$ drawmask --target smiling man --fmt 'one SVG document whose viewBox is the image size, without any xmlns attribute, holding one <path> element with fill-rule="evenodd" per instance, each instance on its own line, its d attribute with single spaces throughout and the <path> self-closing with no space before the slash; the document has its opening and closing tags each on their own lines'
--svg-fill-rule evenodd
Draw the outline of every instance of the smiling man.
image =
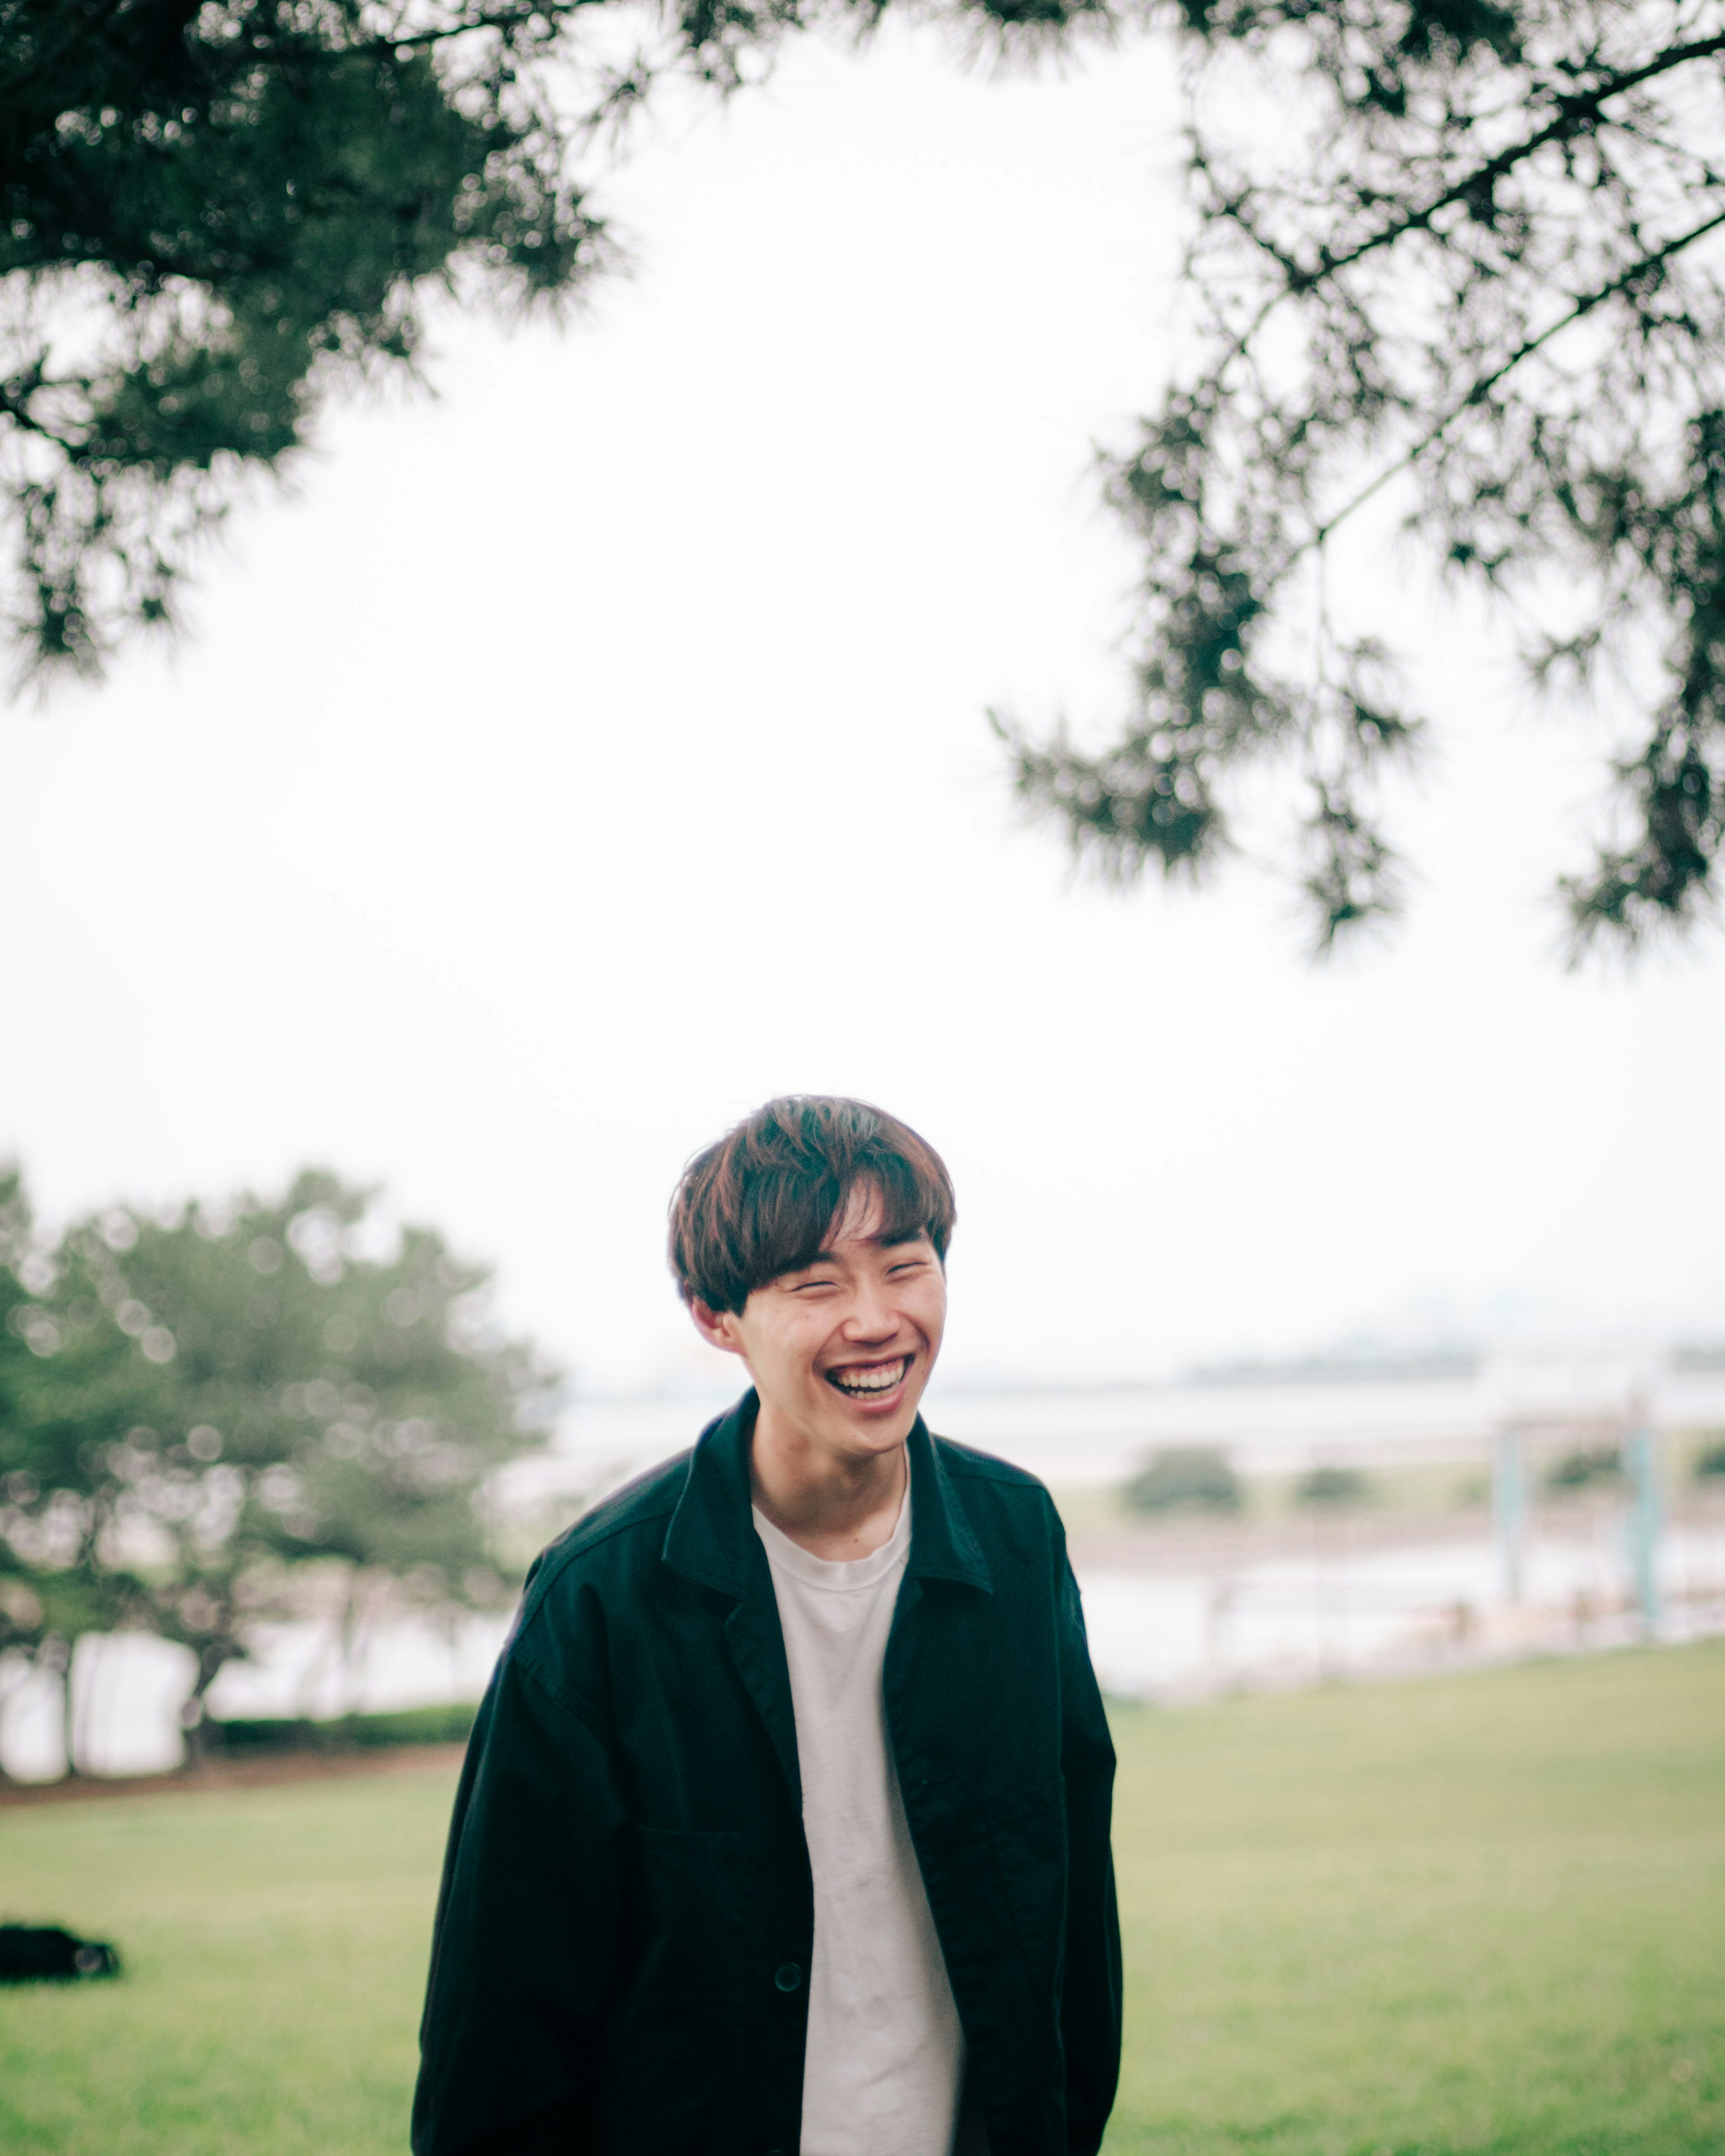
<svg viewBox="0 0 1725 2156">
<path fill-rule="evenodd" d="M 917 1409 L 942 1343 L 953 1194 L 939 1157 L 905 1124 L 858 1101 L 801 1097 L 769 1102 L 690 1164 L 672 1204 L 671 1265 L 697 1329 L 747 1366 L 752 1389 L 685 1453 L 590 1512 L 541 1557 L 476 1724 L 458 1796 L 438 1916 L 413 2139 L 424 2156 L 1087 2156 L 1098 2147 L 1114 2093 L 1120 2040 L 1120 1958 L 1108 1836 L 1113 1758 L 1057 1514 L 1034 1477 L 929 1434 Z"/>
</svg>

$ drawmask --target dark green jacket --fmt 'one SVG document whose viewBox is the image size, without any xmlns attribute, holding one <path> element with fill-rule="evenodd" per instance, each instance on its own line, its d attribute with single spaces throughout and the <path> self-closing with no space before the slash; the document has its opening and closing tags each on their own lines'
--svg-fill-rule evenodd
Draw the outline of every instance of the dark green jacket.
<svg viewBox="0 0 1725 2156">
<path fill-rule="evenodd" d="M 475 1728 L 458 1794 L 436 1924 L 412 2140 L 417 2156 L 797 2156 L 814 1912 L 789 1680 L 770 1572 L 751 1518 L 748 1449 L 757 1403 L 752 1392 L 685 1453 L 588 1514 L 539 1558 Z M 971 2085 L 994 2156 L 1086 2156 L 1098 2147 L 1117 2085 L 1122 1980 L 1108 1827 L 1114 1758 L 1057 1513 L 1040 1482 L 1006 1464 L 930 1435 L 919 1418 L 910 1439 L 913 1534 L 883 1666 L 886 1722 L 911 1833 L 969 2051 Z"/>
</svg>

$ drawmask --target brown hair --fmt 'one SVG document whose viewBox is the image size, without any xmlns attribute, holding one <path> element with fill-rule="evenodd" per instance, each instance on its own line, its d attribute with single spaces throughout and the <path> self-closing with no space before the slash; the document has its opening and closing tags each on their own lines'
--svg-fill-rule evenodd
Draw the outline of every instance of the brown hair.
<svg viewBox="0 0 1725 2156">
<path fill-rule="evenodd" d="M 684 1171 L 670 1206 L 670 1260 L 683 1298 L 721 1312 L 741 1312 L 752 1291 L 780 1276 L 813 1263 L 857 1185 L 871 1184 L 879 1189 L 885 1215 L 881 1233 L 887 1240 L 909 1240 L 925 1231 L 943 1261 L 956 1216 L 952 1181 L 940 1157 L 919 1135 L 896 1118 L 861 1101 L 829 1096 L 787 1096 L 767 1103 L 692 1159 Z"/>
</svg>

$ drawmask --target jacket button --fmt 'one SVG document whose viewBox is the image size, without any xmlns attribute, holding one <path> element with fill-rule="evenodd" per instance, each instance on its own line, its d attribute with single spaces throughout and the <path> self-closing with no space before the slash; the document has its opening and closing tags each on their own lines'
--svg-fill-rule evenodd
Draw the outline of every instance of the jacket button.
<svg viewBox="0 0 1725 2156">
<path fill-rule="evenodd" d="M 798 1964 L 787 1962 L 776 1970 L 773 1980 L 776 1987 L 781 1993 L 790 1994 L 799 1989 L 802 1979 L 802 1971 Z"/>
</svg>

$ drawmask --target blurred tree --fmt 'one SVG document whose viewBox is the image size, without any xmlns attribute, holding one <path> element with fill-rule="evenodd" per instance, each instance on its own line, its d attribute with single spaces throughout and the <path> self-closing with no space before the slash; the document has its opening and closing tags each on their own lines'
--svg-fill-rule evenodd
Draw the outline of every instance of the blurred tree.
<svg viewBox="0 0 1725 2156">
<path fill-rule="evenodd" d="M 1132 705 L 1117 740 L 1097 752 L 999 716 L 1021 793 L 1111 879 L 1196 875 L 1230 850 L 1243 783 L 1265 770 L 1296 803 L 1294 860 L 1320 948 L 1400 905 L 1399 863 L 1381 823 L 1379 781 L 1421 741 L 1380 639 L 1332 629 L 1322 591 L 1327 542 L 1368 501 L 1386 495 L 1451 574 L 1523 609 L 1526 660 L 1538 682 L 1584 684 L 1616 670 L 1615 700 L 1640 717 L 1616 762 L 1615 800 L 1592 866 L 1564 882 L 1576 947 L 1690 924 L 1707 908 L 1725 821 L 1725 308 L 1713 268 L 1725 217 L 1724 0 L 922 0 L 916 13 L 998 57 L 1026 56 L 1146 23 L 1167 27 L 1189 72 L 1194 357 L 1106 480 L 1145 557 Z M 865 35 L 891 0 L 0 0 L 2 449 L 18 548 L 11 611 L 31 665 L 95 669 L 128 629 L 169 620 L 194 547 L 249 474 L 280 466 L 341 377 L 413 362 L 429 287 L 506 309 L 567 300 L 619 255 L 574 175 L 669 81 L 728 92 L 765 73 L 786 36 L 809 28 Z"/>
<path fill-rule="evenodd" d="M 23 1394 L 28 1383 L 29 1356 L 22 1322 L 13 1322 L 13 1313 L 28 1306 L 30 1296 L 18 1275 L 30 1256 L 32 1220 L 18 1172 L 15 1168 L 0 1170 L 0 1496 L 8 1502 L 36 1494 L 21 1433 L 23 1414 Z M 0 1654 L 34 1651 L 41 1638 L 42 1604 L 26 1579 L 23 1565 L 8 1543 L 0 1539 Z"/>
<path fill-rule="evenodd" d="M 18 542 L 12 616 L 32 664 L 95 670 L 126 629 L 170 621 L 190 554 L 250 473 L 273 467 L 298 443 L 323 391 L 340 377 L 413 362 L 424 286 L 459 280 L 468 295 L 515 308 L 573 292 L 607 257 L 606 237 L 563 172 L 567 140 L 530 64 L 555 35 L 547 20 L 522 8 L 486 10 L 307 0 L 0 0 L 0 274 L 4 476 Z"/>
<path fill-rule="evenodd" d="M 14 1168 L 0 1170 L 0 1521 L 36 1504 L 42 1492 L 39 1472 L 45 1462 L 33 1426 L 32 1283 L 44 1286 L 48 1277 L 45 1264 L 35 1249 L 33 1221 L 20 1175 Z M 69 1661 L 69 1638 L 90 1627 L 93 1614 L 82 1583 L 70 1572 L 55 1570 L 45 1576 L 3 1532 L 0 1535 L 0 1706 L 11 1689 L 34 1671 L 62 1676 Z M 44 1517 L 40 1531 L 50 1532 L 54 1522 Z"/>
<path fill-rule="evenodd" d="M 1323 596 L 1327 542 L 1385 490 L 1450 575 L 1490 593 L 1517 619 L 1532 680 L 1584 685 L 1614 670 L 1613 705 L 1632 720 L 1615 770 L 1615 798 L 1593 865 L 1563 882 L 1576 954 L 1603 935 L 1628 944 L 1707 911 L 1725 821 L 1725 298 L 1717 272 L 1725 241 L 1725 6 L 1702 0 L 1186 0 L 1178 9 L 1191 67 L 1189 292 L 1199 308 L 1194 355 L 1106 475 L 1109 494 L 1145 558 L 1133 707 L 1113 743 L 1090 754 L 1062 732 L 1040 743 L 1004 719 L 1020 788 L 1108 878 L 1196 875 L 1227 852 L 1244 781 L 1269 767 L 1299 800 L 1300 878 L 1319 947 L 1400 905 L 1399 862 L 1380 822 L 1379 779 L 1419 748 L 1421 721 L 1398 700 L 1384 644 L 1332 629 Z"/>
<path fill-rule="evenodd" d="M 172 624 L 196 552 L 249 482 L 290 458 L 330 388 L 389 368 L 413 371 L 430 290 L 511 314 L 567 304 L 621 256 L 573 173 L 586 152 L 616 149 L 627 116 L 669 78 L 725 93 L 764 71 L 782 36 L 819 19 L 865 30 L 880 13 L 871 0 L 685 0 L 667 8 L 621 0 L 0 0 L 0 485 L 16 537 L 8 609 L 28 679 L 68 670 L 96 675 L 127 634 Z M 996 17 L 1027 34 L 1105 9 L 1102 0 L 941 0 L 946 15 Z"/>
<path fill-rule="evenodd" d="M 1124 1486 L 1122 1494 L 1125 1503 L 1132 1510 L 1150 1512 L 1192 1508 L 1236 1512 L 1243 1507 L 1244 1494 L 1240 1480 L 1223 1451 L 1214 1447 L 1197 1446 L 1158 1450 Z"/>
<path fill-rule="evenodd" d="M 116 1206 L 74 1225 L 49 1254 L 32 1250 L 33 1292 L 13 1302 L 6 1331 L 27 1350 L 8 1406 L 0 1535 L 11 1581 L 34 1599 L 33 1645 L 85 1630 L 142 1627 L 190 1647 L 198 1666 L 186 1720 L 194 1732 L 208 1686 L 227 1662 L 245 1656 L 259 1623 L 303 1611 L 305 1567 L 321 1564 L 338 1589 L 337 1635 L 345 1655 L 380 1603 L 442 1614 L 506 1604 L 510 1591 L 491 1551 L 483 1486 L 501 1463 L 543 1441 L 550 1372 L 527 1346 L 497 1336 L 483 1320 L 486 1270 L 454 1258 L 434 1231 L 407 1228 L 393 1253 L 375 1252 L 370 1194 L 306 1171 L 277 1204 L 245 1199 L 166 1222 Z M 0 1356 L 0 1383 L 18 1359 Z"/>
<path fill-rule="evenodd" d="M 1546 1489 L 1557 1493 L 1574 1492 L 1597 1487 L 1622 1484 L 1625 1476 L 1621 1445 L 1615 1444 L 1573 1449 L 1552 1463 L 1544 1477 Z"/>
<path fill-rule="evenodd" d="M 1293 1492 L 1296 1503 L 1305 1507 L 1331 1507 L 1351 1506 L 1363 1502 L 1370 1491 L 1367 1477 L 1358 1470 L 1337 1466 L 1317 1466 L 1300 1478 Z"/>
<path fill-rule="evenodd" d="M 116 1582 L 93 1580 L 89 1568 L 78 1563 L 80 1466 L 66 1429 L 46 1408 L 39 1363 L 58 1348 L 61 1337 L 36 1296 L 53 1283 L 54 1270 L 39 1243 L 21 1176 L 14 1166 L 0 1173 L 0 1654 L 5 1672 L 0 1702 L 31 1674 L 49 1676 L 62 1688 L 69 1759 L 72 1751 L 69 1674 L 73 1645 L 80 1634 L 105 1629 L 115 1616 Z"/>
</svg>

